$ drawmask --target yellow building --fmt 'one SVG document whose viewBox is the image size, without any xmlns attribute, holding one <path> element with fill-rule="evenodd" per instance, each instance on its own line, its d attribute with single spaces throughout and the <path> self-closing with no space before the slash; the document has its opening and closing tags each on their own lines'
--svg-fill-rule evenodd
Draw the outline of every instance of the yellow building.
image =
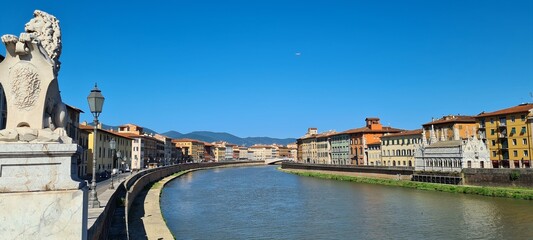
<svg viewBox="0 0 533 240">
<path fill-rule="evenodd" d="M 96 173 L 99 174 L 105 172 L 111 173 L 113 168 L 122 168 L 122 161 L 126 159 L 130 160 L 132 155 L 132 143 L 133 139 L 117 134 L 116 132 L 105 130 L 99 126 L 97 130 L 96 147 L 94 144 L 94 127 L 92 126 L 80 124 L 80 129 L 88 132 L 87 170 L 86 170 L 87 174 L 91 175 L 93 171 L 93 154 L 96 154 Z M 110 146 L 110 142 L 113 138 L 116 143 L 116 148 L 114 152 Z M 117 152 L 120 152 L 121 158 L 117 158 Z M 125 164 L 129 164 L 127 161 Z"/>
<path fill-rule="evenodd" d="M 318 161 L 317 139 L 316 137 L 318 133 L 318 129 L 316 128 L 308 128 L 308 131 L 305 136 L 302 137 L 297 140 L 298 148 L 298 162 L 303 163 L 317 163 Z"/>
<path fill-rule="evenodd" d="M 182 149 L 184 157 L 193 162 L 202 162 L 204 159 L 204 146 L 203 142 L 197 140 L 191 139 L 176 139 L 172 141 L 175 145 L 177 147 Z"/>
<path fill-rule="evenodd" d="M 418 130 L 404 131 L 397 133 L 387 134 L 381 137 L 381 159 L 380 163 L 384 166 L 397 166 L 414 167 L 415 159 L 414 157 L 415 151 L 420 145 L 422 143 L 422 139 L 423 129 L 416 129 Z"/>
<path fill-rule="evenodd" d="M 381 165 L 381 147 L 380 142 L 374 142 L 372 143 L 367 143 L 367 153 L 366 151 L 368 158 L 368 164 L 373 166 L 380 165 Z"/>
<path fill-rule="evenodd" d="M 479 133 L 485 141 L 490 151 L 490 158 L 494 168 L 531 168 L 531 163 L 532 159 L 531 154 L 533 150 L 532 142 L 532 126 L 527 120 L 533 116 L 533 104 L 520 104 L 520 105 L 500 110 L 494 112 L 482 113 L 475 117 L 479 126 Z"/>
</svg>

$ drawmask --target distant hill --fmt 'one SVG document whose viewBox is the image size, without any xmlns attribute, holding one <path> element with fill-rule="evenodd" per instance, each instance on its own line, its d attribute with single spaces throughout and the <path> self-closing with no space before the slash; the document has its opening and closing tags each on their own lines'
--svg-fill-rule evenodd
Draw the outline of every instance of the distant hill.
<svg viewBox="0 0 533 240">
<path fill-rule="evenodd" d="M 266 137 L 251 137 L 241 138 L 231 134 L 222 132 L 196 131 L 189 133 L 185 134 L 175 131 L 169 131 L 161 134 L 175 139 L 182 138 L 189 138 L 211 143 L 211 142 L 222 141 L 239 145 L 250 146 L 257 144 L 264 144 L 268 145 L 273 144 L 278 144 L 285 145 L 296 142 L 296 138 L 288 138 L 282 139 Z M 102 129 L 111 129 L 118 130 L 118 126 L 114 126 L 102 124 Z M 157 132 L 151 129 L 143 127 L 145 133 L 152 134 L 157 134 Z M 89 125 L 94 125 L 93 123 L 89 123 Z"/>
<path fill-rule="evenodd" d="M 222 132 L 199 131 L 195 131 L 190 133 L 184 134 L 174 131 L 169 131 L 162 134 L 172 138 L 189 138 L 207 142 L 223 141 L 231 143 L 240 145 L 251 146 L 255 144 L 278 144 L 285 145 L 296 142 L 296 139 L 292 138 L 288 138 L 282 139 L 266 137 L 253 137 L 241 138 L 231 134 Z"/>
</svg>

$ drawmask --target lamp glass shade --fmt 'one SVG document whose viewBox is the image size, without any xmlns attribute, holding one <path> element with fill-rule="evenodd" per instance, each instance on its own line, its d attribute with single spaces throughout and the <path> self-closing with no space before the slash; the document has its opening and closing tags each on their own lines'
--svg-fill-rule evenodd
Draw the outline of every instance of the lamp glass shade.
<svg viewBox="0 0 533 240">
<path fill-rule="evenodd" d="M 95 86 L 91 91 L 87 99 L 91 113 L 98 115 L 99 114 L 103 111 L 102 110 L 105 98 L 104 97 L 101 93 L 96 84 Z"/>
<path fill-rule="evenodd" d="M 109 143 L 110 147 L 110 149 L 115 150 L 116 148 L 116 142 L 114 138 L 112 138 Z"/>
</svg>

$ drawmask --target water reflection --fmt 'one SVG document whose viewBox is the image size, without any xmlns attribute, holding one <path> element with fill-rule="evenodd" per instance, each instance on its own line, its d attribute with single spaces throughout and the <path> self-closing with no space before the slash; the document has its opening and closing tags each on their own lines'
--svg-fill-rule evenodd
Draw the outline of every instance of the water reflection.
<svg viewBox="0 0 533 240">
<path fill-rule="evenodd" d="M 221 169 L 193 172 L 173 181 L 166 186 L 163 192 L 161 201 L 163 214 L 172 232 L 180 239 L 527 239 L 533 236 L 532 223 L 533 204 L 527 201 L 425 191 L 375 185 L 361 184 L 296 176 L 279 172 L 273 167 L 251 167 L 249 168 Z"/>
</svg>

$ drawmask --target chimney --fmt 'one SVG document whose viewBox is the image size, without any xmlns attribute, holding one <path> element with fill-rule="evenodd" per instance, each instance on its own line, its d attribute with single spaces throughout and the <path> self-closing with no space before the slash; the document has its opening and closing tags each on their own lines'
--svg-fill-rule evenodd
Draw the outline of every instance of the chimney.
<svg viewBox="0 0 533 240">
<path fill-rule="evenodd" d="M 371 129 L 372 130 L 382 130 L 383 128 L 379 118 L 372 118 L 370 117 L 365 119 L 366 125 L 366 127 Z"/>
</svg>

